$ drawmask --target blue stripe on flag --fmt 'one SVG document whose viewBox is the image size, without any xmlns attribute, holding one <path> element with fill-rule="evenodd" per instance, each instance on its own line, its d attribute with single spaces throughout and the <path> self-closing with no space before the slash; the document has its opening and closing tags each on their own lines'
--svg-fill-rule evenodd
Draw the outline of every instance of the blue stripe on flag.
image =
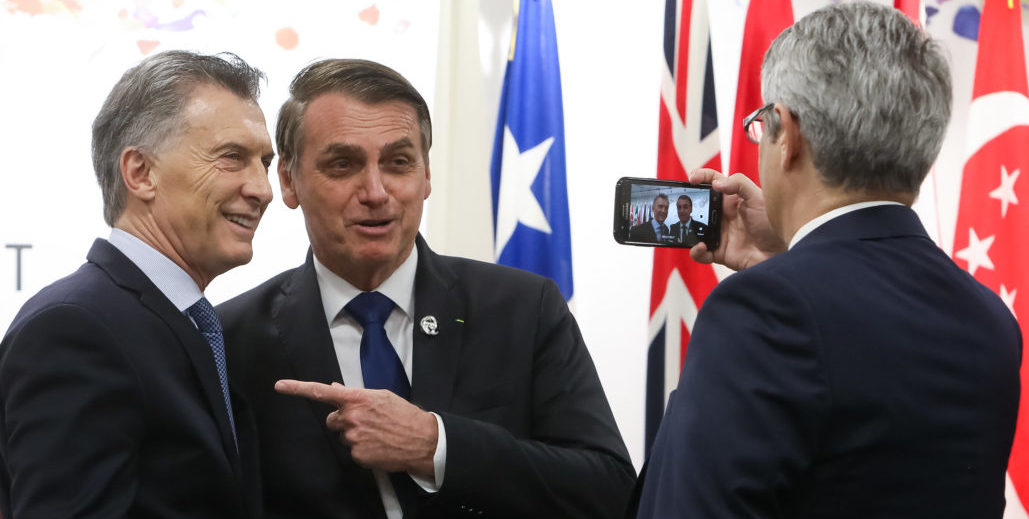
<svg viewBox="0 0 1029 519">
<path fill-rule="evenodd" d="M 517 18 L 513 57 L 507 64 L 498 116 L 491 168 L 495 247 L 495 257 L 498 263 L 528 270 L 553 279 L 567 301 L 573 294 L 572 271 L 561 88 L 553 11 L 550 0 L 521 0 Z"/>
</svg>

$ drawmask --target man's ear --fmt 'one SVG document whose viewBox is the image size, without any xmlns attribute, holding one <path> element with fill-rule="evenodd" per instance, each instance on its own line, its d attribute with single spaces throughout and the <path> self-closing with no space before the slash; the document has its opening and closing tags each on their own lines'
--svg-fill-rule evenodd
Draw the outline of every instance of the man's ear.
<svg viewBox="0 0 1029 519">
<path fill-rule="evenodd" d="M 300 204 L 295 189 L 293 177 L 288 167 L 287 160 L 281 156 L 276 164 L 280 182 L 280 189 L 282 194 L 283 202 L 291 209 L 296 209 Z"/>
<path fill-rule="evenodd" d="M 124 148 L 121 154 L 119 163 L 122 179 L 130 196 L 146 201 L 152 200 L 156 195 L 157 184 L 149 158 L 139 149 L 134 147 Z"/>
<path fill-rule="evenodd" d="M 426 180 L 423 200 L 427 199 L 431 192 L 431 176 L 429 166 L 426 162 L 425 170 Z"/>
<path fill-rule="evenodd" d="M 798 160 L 803 152 L 804 140 L 800 132 L 799 121 L 785 105 L 777 103 L 774 108 L 779 118 L 780 124 L 780 133 L 776 144 L 780 146 L 781 156 L 781 166 L 785 172 L 796 166 Z"/>
</svg>

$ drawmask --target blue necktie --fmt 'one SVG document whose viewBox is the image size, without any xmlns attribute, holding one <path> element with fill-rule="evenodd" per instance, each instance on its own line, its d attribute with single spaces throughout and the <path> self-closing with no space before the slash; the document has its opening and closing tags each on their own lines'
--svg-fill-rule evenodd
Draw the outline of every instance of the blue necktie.
<svg viewBox="0 0 1029 519">
<path fill-rule="evenodd" d="M 228 386 L 226 357 L 221 325 L 213 307 L 207 299 L 202 297 L 199 301 L 187 309 L 187 313 L 195 322 L 199 330 L 210 345 L 213 355 L 226 407 L 234 441 L 236 440 L 236 430 Z"/>
<path fill-rule="evenodd" d="M 369 389 L 387 389 L 405 399 L 410 398 L 410 385 L 402 364 L 384 329 L 384 323 L 392 311 L 394 304 L 388 297 L 378 292 L 362 292 L 343 308 L 360 323 L 363 329 L 360 347 L 360 357 L 364 386 Z"/>
</svg>

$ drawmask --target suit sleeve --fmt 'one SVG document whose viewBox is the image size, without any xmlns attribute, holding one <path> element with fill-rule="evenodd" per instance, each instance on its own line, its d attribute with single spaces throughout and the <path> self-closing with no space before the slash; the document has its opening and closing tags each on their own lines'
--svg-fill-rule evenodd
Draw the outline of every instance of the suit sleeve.
<svg viewBox="0 0 1029 519">
<path fill-rule="evenodd" d="M 59 305 L 45 310 L 18 326 L 4 341 L 4 355 L 0 364 L 0 397 L 2 401 L 2 454 L 10 484 L 9 506 L 13 516 L 20 519 L 45 518 L 112 518 L 125 516 L 136 494 L 134 460 L 142 427 L 138 399 L 139 385 L 125 359 L 116 348 L 116 332 L 106 327 L 90 310 L 75 305 Z"/>
<path fill-rule="evenodd" d="M 539 308 L 532 311 L 541 320 L 534 346 L 530 438 L 517 438 L 503 427 L 446 412 L 440 413 L 446 426 L 448 447 L 446 471 L 440 494 L 467 502 L 495 517 L 583 518 L 621 517 L 635 479 L 635 474 L 593 364 L 574 319 L 555 285 L 548 281 L 542 290 Z"/>
<path fill-rule="evenodd" d="M 819 334 L 806 299 L 786 282 L 766 271 L 743 272 L 726 279 L 706 299 L 693 331 L 677 390 L 672 394 L 652 450 L 643 485 L 638 518 L 731 517 L 766 518 L 793 516 L 787 504 L 796 500 L 796 485 L 812 462 L 828 408 L 829 393 L 818 354 Z"/>
</svg>

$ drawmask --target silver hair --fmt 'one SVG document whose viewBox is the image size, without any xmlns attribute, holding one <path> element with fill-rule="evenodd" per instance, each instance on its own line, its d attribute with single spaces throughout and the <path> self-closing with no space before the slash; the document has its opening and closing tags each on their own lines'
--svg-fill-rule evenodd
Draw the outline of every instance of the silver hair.
<svg viewBox="0 0 1029 519">
<path fill-rule="evenodd" d="M 896 9 L 864 2 L 831 5 L 813 12 L 779 34 L 766 53 L 762 68 L 762 93 L 766 102 L 782 103 L 796 116 L 817 168 L 827 185 L 851 191 L 916 194 L 940 149 L 950 115 L 952 93 L 949 66 L 940 46 Z M 774 138 L 778 135 L 780 121 L 773 112 L 766 116 L 766 132 Z"/>
<path fill-rule="evenodd" d="M 209 55 L 177 50 L 158 53 L 145 59 L 136 66 L 127 70 L 110 92 L 92 125 L 92 162 L 103 197 L 105 222 L 113 227 L 124 210 L 126 201 L 126 189 L 121 175 L 120 156 L 126 148 L 134 147 L 149 153 L 157 153 L 161 145 L 183 127 L 181 115 L 195 88 L 201 85 L 214 85 L 222 87 L 242 98 L 256 101 L 264 74 L 233 53 Z"/>
</svg>

